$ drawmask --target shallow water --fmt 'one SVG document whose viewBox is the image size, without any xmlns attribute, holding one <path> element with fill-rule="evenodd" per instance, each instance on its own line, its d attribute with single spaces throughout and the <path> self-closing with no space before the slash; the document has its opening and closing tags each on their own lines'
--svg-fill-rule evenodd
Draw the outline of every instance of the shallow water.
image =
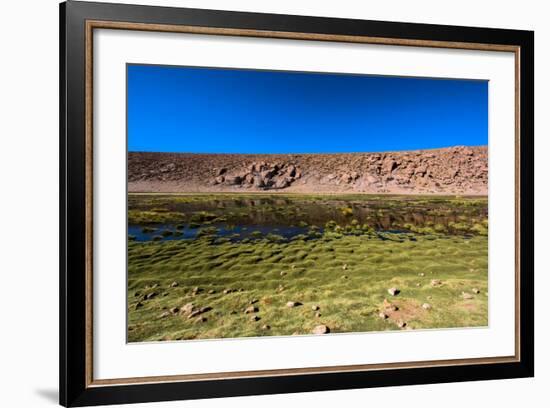
<svg viewBox="0 0 550 408">
<path fill-rule="evenodd" d="M 246 197 L 234 195 L 161 196 L 130 195 L 128 203 L 130 210 L 160 214 L 165 222 L 144 221 L 138 222 L 129 218 L 128 233 L 131 239 L 137 241 L 194 239 L 205 234 L 237 240 L 262 238 L 271 235 L 288 240 L 298 236 L 314 238 L 316 233 L 323 233 L 325 228 L 330 229 L 330 224 L 344 228 L 371 229 L 378 232 L 395 233 L 425 232 L 434 229 L 438 233 L 453 235 L 471 235 L 470 227 L 487 221 L 487 199 L 424 197 L 377 197 L 369 196 L 349 197 L 327 196 L 305 197 L 278 196 Z M 170 217 L 176 218 L 172 223 Z"/>
</svg>

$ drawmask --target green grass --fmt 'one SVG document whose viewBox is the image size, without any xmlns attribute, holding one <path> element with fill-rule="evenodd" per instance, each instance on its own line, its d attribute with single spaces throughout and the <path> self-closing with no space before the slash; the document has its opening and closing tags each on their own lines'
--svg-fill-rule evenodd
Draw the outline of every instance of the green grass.
<svg viewBox="0 0 550 408">
<path fill-rule="evenodd" d="M 191 241 L 128 242 L 128 336 L 130 342 L 277 335 L 308 334 L 317 324 L 326 324 L 332 332 L 354 332 L 400 330 L 397 323 L 403 319 L 411 329 L 484 326 L 488 324 L 487 272 L 488 254 L 487 236 L 482 234 L 469 238 L 437 234 L 438 226 L 433 226 L 430 235 L 414 234 L 375 234 L 370 229 L 352 236 L 336 231 L 338 226 L 330 222 L 330 230 L 312 240 L 296 239 L 284 242 L 273 236 L 250 241 L 230 242 L 212 237 L 213 230 L 206 230 L 201 238 Z M 196 318 L 188 319 L 186 314 L 170 313 L 170 308 L 180 308 L 191 302 L 196 306 L 213 308 L 199 316 L 208 320 L 196 323 Z M 399 307 L 385 319 L 379 317 L 385 298 Z M 258 321 L 253 322 L 244 311 L 253 299 L 257 299 Z M 392 286 L 402 291 L 394 298 L 387 291 Z M 285 305 L 290 301 L 301 302 L 302 306 L 289 308 Z M 487 223 L 478 223 L 476 228 L 485 232 Z M 431 286 L 432 279 L 442 280 L 440 286 Z M 358 231 L 364 228 L 354 222 L 351 228 Z M 462 292 L 471 294 L 473 299 L 463 299 Z M 431 309 L 422 309 L 422 303 L 430 303 Z M 157 293 L 151 299 L 143 299 L 151 292 Z M 460 197 L 458 205 L 469 209 Z M 478 295 L 472 292 L 473 287 L 479 289 Z M 320 306 L 318 311 L 311 310 L 314 305 Z M 224 294 L 225 288 L 234 290 Z"/>
</svg>

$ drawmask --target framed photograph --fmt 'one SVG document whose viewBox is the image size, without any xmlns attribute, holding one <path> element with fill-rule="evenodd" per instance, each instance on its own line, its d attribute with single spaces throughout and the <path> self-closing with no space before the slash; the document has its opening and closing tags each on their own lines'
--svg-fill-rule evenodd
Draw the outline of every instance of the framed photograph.
<svg viewBox="0 0 550 408">
<path fill-rule="evenodd" d="M 67 1 L 60 6 L 60 189 L 61 193 L 60 314 L 60 402 L 65 407 L 523 377 L 534 376 L 533 277 L 533 197 L 534 33 L 523 31 Z"/>
</svg>

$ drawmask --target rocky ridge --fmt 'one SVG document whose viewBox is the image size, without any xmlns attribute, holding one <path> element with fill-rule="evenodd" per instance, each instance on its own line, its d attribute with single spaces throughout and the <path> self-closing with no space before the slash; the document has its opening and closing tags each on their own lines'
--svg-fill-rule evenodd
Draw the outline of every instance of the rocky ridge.
<svg viewBox="0 0 550 408">
<path fill-rule="evenodd" d="M 472 147 L 458 146 L 447 148 L 428 150 L 372 153 L 318 154 L 205 154 L 129 152 L 128 157 L 128 191 L 133 192 L 266 192 L 327 193 L 360 193 L 427 194 L 455 194 L 486 195 L 488 182 L 488 152 L 486 146 Z"/>
</svg>

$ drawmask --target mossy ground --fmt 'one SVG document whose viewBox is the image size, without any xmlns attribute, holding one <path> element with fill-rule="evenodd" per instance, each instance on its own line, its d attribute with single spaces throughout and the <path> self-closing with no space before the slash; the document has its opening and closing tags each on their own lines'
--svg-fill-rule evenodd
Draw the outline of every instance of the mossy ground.
<svg viewBox="0 0 550 408">
<path fill-rule="evenodd" d="M 434 233 L 377 234 L 366 228 L 361 233 L 348 234 L 326 230 L 314 239 L 303 237 L 283 242 L 265 237 L 254 240 L 232 241 L 206 234 L 195 240 L 144 242 L 128 241 L 128 338 L 130 342 L 277 335 L 309 334 L 315 325 L 326 324 L 332 333 L 411 329 L 483 326 L 488 324 L 487 270 L 488 260 L 488 241 L 485 233 L 469 237 Z M 192 318 L 181 312 L 171 313 L 171 308 L 180 308 L 191 302 L 196 308 L 211 307 L 209 311 Z M 385 298 L 397 307 L 397 311 L 388 313 L 387 320 L 379 317 Z M 254 299 L 258 312 L 251 314 L 244 313 Z M 387 290 L 394 286 L 401 291 L 397 296 L 390 296 Z M 288 301 L 300 302 L 302 306 L 286 307 Z M 432 280 L 441 280 L 441 285 L 432 286 Z M 400 321 L 407 323 L 402 329 L 397 325 Z M 431 309 L 422 308 L 423 303 L 429 304 Z M 252 321 L 250 316 L 257 316 L 260 320 Z M 466 292 L 471 299 L 463 299 Z"/>
</svg>

